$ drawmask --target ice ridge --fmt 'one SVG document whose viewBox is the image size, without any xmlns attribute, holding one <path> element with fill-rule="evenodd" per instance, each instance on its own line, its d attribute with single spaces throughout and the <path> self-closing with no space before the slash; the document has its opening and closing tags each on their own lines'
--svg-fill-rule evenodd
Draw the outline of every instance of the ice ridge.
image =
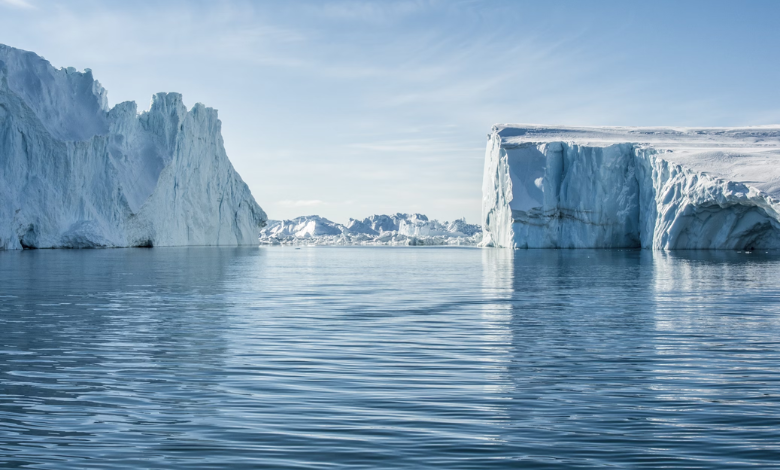
<svg viewBox="0 0 780 470">
<path fill-rule="evenodd" d="M 56 69 L 47 61 L 34 53 L 0 45 L 0 249 L 204 245 L 236 245 L 257 244 L 257 234 L 267 218 L 226 156 L 216 110 L 197 104 L 188 111 L 179 93 L 159 93 L 153 96 L 151 110 L 139 114 L 135 102 L 125 102 L 108 109 L 106 90 L 94 79 L 90 70 L 79 72 L 72 68 Z"/>
<path fill-rule="evenodd" d="M 362 219 L 350 219 L 346 226 L 316 215 L 299 217 L 291 220 L 269 221 L 267 226 L 260 233 L 261 244 L 280 245 L 476 245 L 481 241 L 482 231 L 479 225 L 469 224 L 463 219 L 443 223 L 436 220 L 430 220 L 425 215 L 398 213 L 391 215 L 375 215 Z"/>
<path fill-rule="evenodd" d="M 483 184 L 483 245 L 519 248 L 643 248 L 659 250 L 694 249 L 726 249 L 747 250 L 780 249 L 780 127 L 714 128 L 631 128 L 609 127 L 594 128 L 550 127 L 522 125 L 495 125 L 488 137 Z"/>
</svg>

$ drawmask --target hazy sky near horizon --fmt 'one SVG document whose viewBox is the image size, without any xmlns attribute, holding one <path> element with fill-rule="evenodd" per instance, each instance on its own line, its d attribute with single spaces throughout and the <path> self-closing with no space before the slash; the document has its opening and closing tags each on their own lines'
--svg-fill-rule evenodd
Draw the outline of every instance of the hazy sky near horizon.
<svg viewBox="0 0 780 470">
<path fill-rule="evenodd" d="M 377 213 L 420 212 L 441 220 L 465 217 L 471 222 L 480 222 L 482 174 L 486 135 L 494 123 L 515 122 L 572 125 L 624 125 L 715 126 L 780 124 L 780 1 L 663 1 L 643 2 L 603 1 L 298 1 L 276 2 L 228 1 L 96 1 L 0 0 L 0 43 L 38 53 L 57 67 L 91 68 L 96 78 L 107 88 L 110 105 L 133 99 L 147 110 L 153 92 L 180 91 L 188 107 L 199 101 L 219 110 L 228 155 L 261 206 L 275 219 L 316 213 L 340 222 Z"/>
</svg>

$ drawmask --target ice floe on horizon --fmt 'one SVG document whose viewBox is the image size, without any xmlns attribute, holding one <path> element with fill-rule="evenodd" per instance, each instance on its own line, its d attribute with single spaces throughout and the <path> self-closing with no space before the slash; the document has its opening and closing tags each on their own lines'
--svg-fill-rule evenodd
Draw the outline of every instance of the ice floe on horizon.
<svg viewBox="0 0 780 470">
<path fill-rule="evenodd" d="M 350 219 L 347 224 L 340 224 L 316 215 L 298 217 L 290 220 L 269 220 L 267 225 L 260 233 L 260 243 L 267 245 L 355 245 L 430 246 L 452 245 L 475 246 L 482 240 L 482 229 L 480 225 L 468 224 L 463 218 L 446 223 L 428 219 L 425 215 L 397 213 L 390 215 L 375 215 L 362 219 Z"/>
</svg>

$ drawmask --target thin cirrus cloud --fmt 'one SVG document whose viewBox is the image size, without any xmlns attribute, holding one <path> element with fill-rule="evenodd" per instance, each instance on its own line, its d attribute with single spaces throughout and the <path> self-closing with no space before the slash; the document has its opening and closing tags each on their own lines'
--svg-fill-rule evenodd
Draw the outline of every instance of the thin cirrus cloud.
<svg viewBox="0 0 780 470">
<path fill-rule="evenodd" d="M 174 2 L 164 5 L 151 5 L 145 2 L 130 4 L 95 4 L 88 8 L 78 8 L 79 2 L 65 4 L 41 1 L 40 15 L 26 17 L 27 26 L 34 30 L 46 31 L 46 36 L 39 41 L 67 45 L 73 56 L 101 63 L 146 63 L 157 60 L 197 63 L 208 66 L 211 61 L 228 62 L 232 61 L 277 67 L 300 67 L 303 62 L 290 54 L 285 45 L 307 41 L 304 31 L 293 26 L 271 25 L 246 14 L 246 9 L 223 4 L 207 5 L 200 9 L 194 9 L 183 4 Z M 27 4 L 22 0 L 0 0 L 11 6 Z"/>
<path fill-rule="evenodd" d="M 327 203 L 321 200 L 283 200 L 281 201 L 277 201 L 276 203 L 282 206 L 297 207 L 304 207 L 319 206 Z"/>
<path fill-rule="evenodd" d="M 435 139 L 403 139 L 399 140 L 357 143 L 349 144 L 348 147 L 353 149 L 376 152 L 406 153 L 425 154 L 464 152 L 469 153 L 477 153 L 485 149 L 482 147 L 468 147 L 452 145 L 452 141 Z"/>
<path fill-rule="evenodd" d="M 0 6 L 6 6 L 14 8 L 27 9 L 32 9 L 37 8 L 33 4 L 27 1 L 23 0 L 0 0 Z"/>
</svg>

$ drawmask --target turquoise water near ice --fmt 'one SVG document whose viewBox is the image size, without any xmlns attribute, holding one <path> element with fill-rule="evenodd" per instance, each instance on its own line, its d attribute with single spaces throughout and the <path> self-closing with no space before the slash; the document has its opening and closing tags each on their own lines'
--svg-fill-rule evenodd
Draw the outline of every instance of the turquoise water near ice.
<svg viewBox="0 0 780 470">
<path fill-rule="evenodd" d="M 668 254 L 643 251 L 536 250 L 522 251 L 464 248 L 270 247 L 266 248 L 176 248 L 0 252 L 0 466 L 57 469 L 88 468 L 416 468 L 699 468 L 780 467 L 780 254 L 697 252 Z"/>
</svg>

